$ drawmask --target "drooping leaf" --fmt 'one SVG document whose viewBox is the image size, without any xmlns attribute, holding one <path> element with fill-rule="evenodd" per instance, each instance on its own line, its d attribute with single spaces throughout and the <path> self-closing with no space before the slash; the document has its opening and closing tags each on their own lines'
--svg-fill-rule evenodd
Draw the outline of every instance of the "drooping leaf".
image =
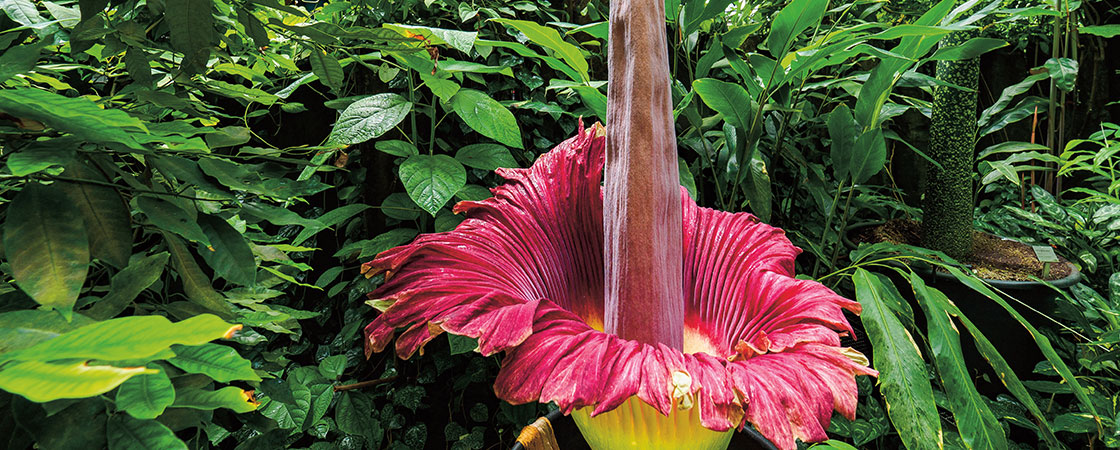
<svg viewBox="0 0 1120 450">
<path fill-rule="evenodd" d="M 321 49 L 316 47 L 311 49 L 309 59 L 311 63 L 312 71 L 320 80 L 334 92 L 340 92 L 343 86 L 344 80 L 344 73 L 343 68 L 339 62 L 332 56 Z"/>
<path fill-rule="evenodd" d="M 114 361 L 145 358 L 162 353 L 172 345 L 200 345 L 228 335 L 241 327 L 228 324 L 214 315 L 204 314 L 173 323 L 164 317 L 155 315 L 122 317 L 90 324 L 29 347 L 0 355 L 0 361 L 20 360 L 37 361 L 49 361 L 67 359 L 94 359 L 106 361 Z"/>
<path fill-rule="evenodd" d="M 468 126 L 483 135 L 511 147 L 518 148 L 523 148 L 521 132 L 513 115 L 508 109 L 485 93 L 471 89 L 462 89 L 452 97 L 450 102 L 453 109 Z"/>
<path fill-rule="evenodd" d="M 33 182 L 26 185 L 16 196 L 8 208 L 3 239 L 6 256 L 11 267 L 13 277 L 22 290 L 38 303 L 61 311 L 68 316 L 79 295 L 86 278 L 90 258 L 87 234 L 80 213 L 56 185 L 48 186 Z"/>
<path fill-rule="evenodd" d="M 412 108 L 412 104 L 403 97 L 394 93 L 383 93 L 367 97 L 350 104 L 342 113 L 335 125 L 328 140 L 328 144 L 341 146 L 357 144 L 378 137 L 392 129 L 404 119 Z"/>
<path fill-rule="evenodd" d="M 1108 25 L 1081 26 L 1077 29 L 1080 33 L 1098 36 L 1108 39 L 1120 35 L 1120 24 L 1112 24 Z"/>
<path fill-rule="evenodd" d="M 419 154 L 419 152 L 415 145 L 401 140 L 380 140 L 375 143 L 376 149 L 385 153 L 396 156 L 407 157 L 413 155 Z"/>
<path fill-rule="evenodd" d="M 882 287 L 884 280 L 863 269 L 857 269 L 853 276 L 858 301 L 865 307 L 861 317 L 875 352 L 874 365 L 879 372 L 879 384 L 890 419 L 903 442 L 909 449 L 942 449 L 942 435 L 933 393 L 919 349 L 910 334 L 887 305 L 891 300 L 883 299 L 890 291 Z"/>
<path fill-rule="evenodd" d="M 415 203 L 433 216 L 460 189 L 466 184 L 466 171 L 459 162 L 447 155 L 414 155 L 401 164 L 399 171 L 400 178 L 406 190 Z"/>
<path fill-rule="evenodd" d="M 911 271 L 910 279 L 911 285 L 925 309 L 928 329 L 928 336 L 933 358 L 939 374 L 961 438 L 970 449 L 1001 449 L 1008 448 L 1008 443 L 1001 426 L 981 395 L 976 389 L 965 361 L 960 342 L 960 334 L 943 305 L 949 301 L 942 292 L 927 287 L 921 277 Z"/>
<path fill-rule="evenodd" d="M 183 285 L 183 289 L 190 301 L 222 317 L 231 317 L 229 302 L 211 286 L 211 282 L 202 271 L 187 246 L 179 238 L 167 233 L 163 233 L 164 238 L 167 243 L 171 253 L 171 259 Z"/>
<path fill-rule="evenodd" d="M 92 181 L 90 182 L 62 182 L 58 184 L 71 203 L 78 206 L 87 232 L 91 256 L 120 268 L 127 266 L 132 251 L 131 217 L 123 199 L 115 189 L 96 183 L 106 181 L 102 175 L 85 164 L 77 161 L 66 167 L 65 172 L 67 176 Z"/>
<path fill-rule="evenodd" d="M 197 222 L 212 244 L 213 249 L 200 249 L 203 258 L 215 273 L 229 281 L 245 286 L 251 286 L 255 284 L 256 274 L 256 263 L 252 251 L 243 236 L 225 220 L 208 214 L 200 214 Z"/>
<path fill-rule="evenodd" d="M 228 382 L 236 380 L 260 380 L 260 378 L 253 370 L 250 362 L 239 355 L 235 349 L 224 345 L 209 343 L 188 346 L 178 345 L 171 347 L 177 356 L 167 361 L 188 373 L 200 373 L 220 382 Z"/>
<path fill-rule="evenodd" d="M 123 410 L 136 419 L 154 419 L 163 413 L 166 408 L 172 405 L 176 397 L 176 392 L 167 374 L 161 370 L 156 372 L 135 376 L 120 385 L 115 400 L 117 408 Z"/>
<path fill-rule="evenodd" d="M 850 108 L 846 104 L 841 104 L 832 111 L 829 115 L 827 123 L 829 135 L 832 141 L 831 148 L 831 156 L 834 172 L 838 180 L 847 180 L 851 174 L 851 163 L 857 151 L 856 142 L 859 132 L 859 127 L 852 115 Z"/>
<path fill-rule="evenodd" d="M 866 181 L 872 176 L 882 170 L 886 162 L 886 149 L 882 129 L 878 127 L 863 132 L 856 141 L 855 150 L 849 163 L 849 170 L 852 176 L 853 183 L 860 184 Z"/>
<path fill-rule="evenodd" d="M 109 293 L 95 304 L 86 314 L 96 319 L 103 320 L 114 317 L 119 314 L 143 291 L 156 282 L 163 273 L 170 255 L 167 251 L 137 259 L 131 264 L 113 276 Z"/>
<path fill-rule="evenodd" d="M 478 34 L 477 32 L 470 32 L 413 25 L 391 24 L 385 24 L 384 27 L 395 31 L 418 41 L 414 36 L 419 36 L 426 39 L 429 45 L 437 45 L 446 44 L 466 54 L 470 54 Z"/>
<path fill-rule="evenodd" d="M 165 8 L 164 18 L 170 31 L 170 41 L 173 48 L 183 54 L 182 67 L 187 73 L 195 73 L 202 72 L 206 67 L 210 56 L 211 48 L 217 40 L 212 12 L 214 3 L 210 0 L 179 0 L 165 3 Z"/>
<path fill-rule="evenodd" d="M 172 430 L 160 422 L 153 420 L 142 420 L 133 418 L 126 415 L 117 415 L 109 418 L 106 435 L 107 437 L 109 450 L 148 450 L 152 449 L 171 450 L 187 450 L 187 445 L 175 435 Z"/>
<path fill-rule="evenodd" d="M 503 146 L 496 144 L 481 143 L 466 146 L 458 150 L 455 155 L 455 159 L 467 166 L 483 170 L 492 171 L 502 167 L 517 167 L 517 164 L 508 149 Z"/>
<path fill-rule="evenodd" d="M 203 232 L 196 219 L 195 215 L 176 204 L 163 198 L 154 196 L 141 196 L 136 199 L 136 205 L 147 217 L 151 223 L 163 230 L 175 233 L 191 241 L 196 242 L 208 247 L 212 245 L 207 235 Z"/>
<path fill-rule="evenodd" d="M 0 373 L 0 389 L 23 396 L 32 401 L 41 403 L 59 399 L 90 397 L 110 391 L 133 376 L 156 371 L 142 367 L 123 368 L 101 365 L 92 366 L 83 361 L 58 363 L 38 361 L 18 361 L 4 366 Z"/>
</svg>

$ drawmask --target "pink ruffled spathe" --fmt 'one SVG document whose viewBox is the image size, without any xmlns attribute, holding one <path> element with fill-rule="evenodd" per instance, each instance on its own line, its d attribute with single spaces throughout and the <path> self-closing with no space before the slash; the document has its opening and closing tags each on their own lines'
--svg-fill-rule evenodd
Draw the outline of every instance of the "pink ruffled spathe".
<svg viewBox="0 0 1120 450">
<path fill-rule="evenodd" d="M 592 416 L 614 409 L 634 395 L 666 415 L 674 408 L 672 373 L 682 370 L 692 377 L 691 392 L 703 426 L 720 432 L 749 422 L 781 449 L 796 449 L 795 439 L 810 442 L 824 440 L 833 410 L 854 419 L 857 398 L 856 375 L 876 375 L 875 371 L 844 355 L 838 336 L 851 330 L 841 310 L 860 312 L 860 304 L 843 298 L 817 282 L 794 279 L 794 259 L 800 250 L 792 245 L 781 230 L 762 223 L 751 214 L 723 212 L 699 207 L 682 188 L 684 277 L 686 307 L 684 352 L 623 339 L 603 332 L 603 203 L 601 189 L 605 141 L 600 124 L 584 130 L 581 122 L 579 133 L 542 156 L 529 169 L 497 169 L 510 182 L 492 190 L 494 197 L 479 202 L 462 201 L 453 208 L 467 217 L 454 231 L 422 235 L 409 244 L 386 251 L 362 268 L 367 277 L 383 273 L 387 281 L 369 296 L 383 312 L 365 328 L 367 355 L 384 350 L 398 328 L 407 328 L 396 340 L 397 356 L 407 359 L 443 331 L 476 338 L 482 355 L 506 352 L 494 389 L 498 397 L 513 404 L 554 402 L 566 413 L 582 407 L 593 407 Z"/>
</svg>

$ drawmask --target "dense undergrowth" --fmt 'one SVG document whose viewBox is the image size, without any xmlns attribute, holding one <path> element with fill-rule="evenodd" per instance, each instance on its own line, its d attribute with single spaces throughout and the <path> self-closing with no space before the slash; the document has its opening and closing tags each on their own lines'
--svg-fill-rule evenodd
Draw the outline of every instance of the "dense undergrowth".
<svg viewBox="0 0 1120 450">
<path fill-rule="evenodd" d="M 500 181 L 495 168 L 525 167 L 585 124 L 605 118 L 607 1 L 361 0 L 294 4 L 277 0 L 0 0 L 0 196 L 4 218 L 0 297 L 0 430 L 5 448 L 503 448 L 548 405 L 504 405 L 490 387 L 502 359 L 477 355 L 471 339 L 441 336 L 410 360 L 363 352 L 362 329 L 376 313 L 365 297 L 380 280 L 361 276 L 360 263 L 421 233 L 451 230 L 463 219 L 451 212 L 455 201 L 485 199 Z M 907 344 L 897 352 L 875 350 L 879 380 L 862 377 L 858 420 L 833 419 L 835 447 L 894 447 L 1119 446 L 1117 346 L 1120 341 L 1120 156 L 1116 62 L 1097 57 L 1118 44 L 1117 4 L 1107 1 L 1075 3 L 881 2 L 670 0 L 667 22 L 682 183 L 701 205 L 751 213 L 785 230 L 804 251 L 797 268 L 879 314 L 865 320 L 871 345 Z M 978 226 L 1002 235 L 1051 246 L 1080 265 L 1084 282 L 1061 294 L 1057 318 L 1065 327 L 1035 322 L 1047 362 L 1004 383 L 962 354 L 989 331 L 971 326 L 941 292 L 888 260 L 945 265 L 965 284 L 1016 309 L 943 256 L 914 248 L 845 246 L 847 232 L 856 224 L 918 216 L 931 98 L 935 61 L 982 57 L 999 62 L 985 68 L 978 124 Z M 938 46 L 948 32 L 973 27 L 979 36 L 958 46 Z M 1050 145 L 1034 144 L 1031 121 L 1056 128 Z M 883 273 L 897 273 L 909 282 L 897 289 Z M 1066 184 L 1040 181 L 1047 172 L 1063 176 Z M 1000 370 L 994 348 L 979 351 Z M 915 312 L 898 289 L 919 298 Z M 989 390 L 964 381 L 985 378 Z"/>
</svg>

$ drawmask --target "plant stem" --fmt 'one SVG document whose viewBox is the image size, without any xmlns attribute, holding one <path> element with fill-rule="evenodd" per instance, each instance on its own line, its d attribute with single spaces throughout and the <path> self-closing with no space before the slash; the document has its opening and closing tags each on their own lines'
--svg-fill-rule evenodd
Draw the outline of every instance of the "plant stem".
<svg viewBox="0 0 1120 450">
<path fill-rule="evenodd" d="M 396 380 L 400 375 L 395 375 L 388 377 L 374 380 L 364 381 L 346 385 L 337 385 L 332 388 L 335 392 L 352 390 L 362 388 L 373 386 Z"/>
</svg>

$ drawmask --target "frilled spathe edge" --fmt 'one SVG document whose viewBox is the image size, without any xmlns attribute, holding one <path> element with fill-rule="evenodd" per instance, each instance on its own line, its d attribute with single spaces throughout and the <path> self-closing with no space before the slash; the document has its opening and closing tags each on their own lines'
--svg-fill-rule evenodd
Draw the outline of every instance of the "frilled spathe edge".
<svg viewBox="0 0 1120 450">
<path fill-rule="evenodd" d="M 507 352 L 494 387 L 498 397 L 511 403 L 554 402 L 566 412 L 592 406 L 592 416 L 613 409 L 634 395 L 664 414 L 686 403 L 698 408 L 703 426 L 718 431 L 751 423 L 781 448 L 795 448 L 795 438 L 807 441 L 823 440 L 833 410 L 853 418 L 857 392 L 853 376 L 876 373 L 840 354 L 838 333 L 851 331 L 842 310 L 859 311 L 859 306 L 815 282 L 793 279 L 793 261 L 799 251 L 780 230 L 763 224 L 749 214 L 732 214 L 699 207 L 682 191 L 686 352 L 629 341 L 602 332 L 603 258 L 602 196 L 603 134 L 599 124 L 585 130 L 582 125 L 578 134 L 543 156 L 529 169 L 500 169 L 498 173 L 511 182 L 492 190 L 495 197 L 478 202 L 462 202 L 454 208 L 468 217 L 454 231 L 420 236 L 413 243 L 386 251 L 362 267 L 367 276 L 383 273 L 387 281 L 370 296 L 386 309 L 366 329 L 367 354 L 384 350 L 398 328 L 405 328 L 396 341 L 397 356 L 407 358 L 442 331 L 477 338 L 482 355 Z"/>
</svg>

